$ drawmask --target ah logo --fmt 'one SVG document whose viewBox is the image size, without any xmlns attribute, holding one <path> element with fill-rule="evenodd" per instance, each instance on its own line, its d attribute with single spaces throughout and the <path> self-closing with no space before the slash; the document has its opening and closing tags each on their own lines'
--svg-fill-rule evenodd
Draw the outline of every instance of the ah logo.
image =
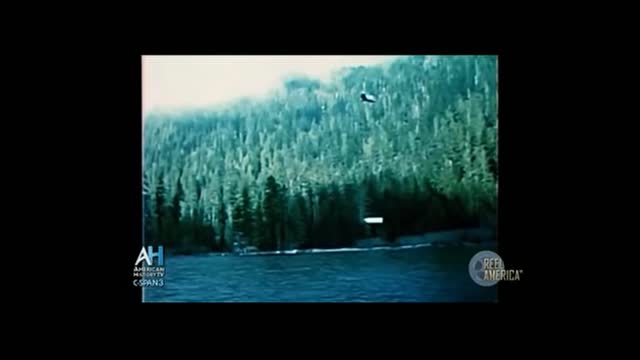
<svg viewBox="0 0 640 360">
<path fill-rule="evenodd" d="M 137 260 L 135 264 L 137 266 L 141 261 L 145 260 L 148 266 L 152 266 L 152 260 L 155 256 L 158 260 L 158 265 L 163 266 L 164 261 L 163 250 L 163 246 L 158 246 L 158 251 L 153 253 L 153 246 L 148 246 L 148 249 L 142 248 Z"/>
</svg>

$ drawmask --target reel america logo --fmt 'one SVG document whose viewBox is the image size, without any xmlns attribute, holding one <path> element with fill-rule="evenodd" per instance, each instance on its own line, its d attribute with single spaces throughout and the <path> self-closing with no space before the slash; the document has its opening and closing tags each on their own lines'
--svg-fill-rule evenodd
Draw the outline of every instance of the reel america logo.
<svg viewBox="0 0 640 360">
<path fill-rule="evenodd" d="M 164 287 L 164 282 L 165 269 L 164 266 L 164 255 L 163 246 L 158 246 L 158 250 L 154 252 L 153 250 L 153 246 L 148 246 L 146 250 L 143 246 L 136 261 L 133 274 L 134 278 L 133 283 L 134 286 L 147 287 Z M 146 265 L 138 266 L 144 260 Z M 156 260 L 157 265 L 153 266 L 154 263 L 152 259 Z"/>
<path fill-rule="evenodd" d="M 491 251 L 481 251 L 472 257 L 469 263 L 469 273 L 472 280 L 480 286 L 487 287 L 493 286 L 500 281 L 519 281 L 523 270 L 506 270 L 504 267 L 504 263 L 499 255 Z"/>
</svg>

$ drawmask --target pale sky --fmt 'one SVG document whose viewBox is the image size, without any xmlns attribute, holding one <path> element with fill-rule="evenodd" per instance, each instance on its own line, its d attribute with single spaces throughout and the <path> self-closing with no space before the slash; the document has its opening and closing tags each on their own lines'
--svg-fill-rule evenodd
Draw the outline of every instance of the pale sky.
<svg viewBox="0 0 640 360">
<path fill-rule="evenodd" d="M 239 97 L 263 95 L 281 85 L 283 77 L 290 73 L 307 75 L 322 80 L 327 80 L 333 71 L 345 66 L 369 65 L 378 64 L 397 58 L 397 56 L 143 56 L 142 78 L 143 86 L 143 110 L 145 115 L 151 110 L 174 110 L 219 104 Z"/>
</svg>

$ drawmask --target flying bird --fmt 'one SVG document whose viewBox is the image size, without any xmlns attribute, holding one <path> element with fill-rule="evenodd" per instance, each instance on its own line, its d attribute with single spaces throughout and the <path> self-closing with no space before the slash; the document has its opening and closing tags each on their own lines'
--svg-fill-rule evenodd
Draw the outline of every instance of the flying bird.
<svg viewBox="0 0 640 360">
<path fill-rule="evenodd" d="M 369 102 L 373 103 L 377 100 L 374 99 L 376 98 L 371 95 L 367 94 L 364 92 L 362 92 L 360 96 L 361 100 L 364 102 Z"/>
</svg>

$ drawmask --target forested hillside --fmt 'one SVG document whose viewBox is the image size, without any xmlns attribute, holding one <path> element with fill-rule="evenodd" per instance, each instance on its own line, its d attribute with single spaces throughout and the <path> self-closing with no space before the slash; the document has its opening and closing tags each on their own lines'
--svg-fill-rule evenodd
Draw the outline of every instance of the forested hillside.
<svg viewBox="0 0 640 360">
<path fill-rule="evenodd" d="M 144 121 L 144 206 L 145 241 L 150 245 L 161 244 L 178 251 L 227 251 L 235 240 L 242 239 L 262 250 L 339 247 L 350 246 L 356 239 L 372 236 L 370 227 L 361 221 L 366 215 L 383 216 L 385 220 L 383 234 L 391 241 L 401 235 L 477 225 L 494 221 L 497 205 L 497 58 L 493 56 L 410 56 L 384 66 L 343 69 L 329 84 L 306 78 L 293 78 L 286 81 L 284 89 L 263 100 L 245 99 L 223 107 L 174 115 L 151 114 Z M 376 96 L 376 103 L 361 102 L 359 95 L 363 91 Z"/>
</svg>

